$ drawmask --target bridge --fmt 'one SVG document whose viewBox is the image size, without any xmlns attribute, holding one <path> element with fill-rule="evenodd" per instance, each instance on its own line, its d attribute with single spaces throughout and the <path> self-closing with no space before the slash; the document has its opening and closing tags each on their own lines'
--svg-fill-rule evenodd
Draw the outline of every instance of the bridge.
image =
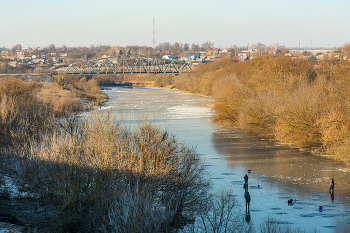
<svg viewBox="0 0 350 233">
<path fill-rule="evenodd" d="M 177 74 L 181 72 L 188 72 L 193 70 L 193 66 L 189 63 L 175 60 L 158 58 L 135 54 L 128 55 L 124 54 L 126 55 L 122 55 L 92 60 L 84 62 L 76 63 L 71 64 L 64 72 L 64 74 L 71 75 L 104 75 L 127 74 Z"/>
</svg>

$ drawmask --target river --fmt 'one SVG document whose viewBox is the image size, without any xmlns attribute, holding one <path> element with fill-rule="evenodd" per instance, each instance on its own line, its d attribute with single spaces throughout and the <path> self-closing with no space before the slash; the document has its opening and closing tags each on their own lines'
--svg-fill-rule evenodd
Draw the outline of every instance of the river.
<svg viewBox="0 0 350 233">
<path fill-rule="evenodd" d="M 305 230 L 312 230 L 316 229 L 320 232 L 350 232 L 350 173 L 344 170 L 345 164 L 323 157 L 315 156 L 273 141 L 254 137 L 234 129 L 226 129 L 211 122 L 211 98 L 199 95 L 186 93 L 180 90 L 157 88 L 112 88 L 103 92 L 111 98 L 104 109 L 112 109 L 112 113 L 118 120 L 122 120 L 124 125 L 132 128 L 140 121 L 147 120 L 176 135 L 179 141 L 184 143 L 188 146 L 196 146 L 196 151 L 200 154 L 210 173 L 214 191 L 218 191 L 223 188 L 232 190 L 238 202 L 238 208 L 243 222 L 246 216 L 243 183 L 243 176 L 248 172 L 249 180 L 249 190 L 251 197 L 251 204 L 250 217 L 256 228 L 269 217 L 274 218 L 278 223 Z M 335 177 L 335 191 L 333 196 L 328 192 L 331 177 Z M 286 204 L 289 199 L 293 199 L 293 205 Z"/>
</svg>

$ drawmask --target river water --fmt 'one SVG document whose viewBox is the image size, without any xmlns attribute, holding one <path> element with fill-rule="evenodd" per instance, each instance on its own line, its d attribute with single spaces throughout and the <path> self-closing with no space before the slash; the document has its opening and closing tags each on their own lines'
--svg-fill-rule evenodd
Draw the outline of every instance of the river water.
<svg viewBox="0 0 350 233">
<path fill-rule="evenodd" d="M 165 130 L 177 135 L 178 141 L 182 142 L 189 146 L 196 146 L 196 150 L 201 156 L 210 172 L 214 191 L 218 191 L 223 188 L 232 190 L 238 202 L 238 212 L 241 213 L 242 221 L 246 219 L 243 176 L 248 172 L 249 180 L 249 190 L 251 198 L 250 218 L 256 228 L 269 217 L 273 218 L 280 224 L 311 231 L 316 229 L 320 232 L 350 232 L 350 173 L 345 170 L 345 164 L 323 157 L 315 156 L 273 141 L 256 138 L 233 129 L 227 129 L 212 123 L 211 118 L 211 98 L 177 90 L 157 88 L 114 88 L 103 91 L 111 98 L 104 109 L 112 109 L 112 113 L 117 119 L 122 120 L 124 125 L 133 128 L 138 122 L 146 119 L 155 123 Z M 331 177 L 335 177 L 335 190 L 333 196 L 328 192 Z M 286 204 L 289 199 L 293 199 L 293 205 Z"/>
</svg>

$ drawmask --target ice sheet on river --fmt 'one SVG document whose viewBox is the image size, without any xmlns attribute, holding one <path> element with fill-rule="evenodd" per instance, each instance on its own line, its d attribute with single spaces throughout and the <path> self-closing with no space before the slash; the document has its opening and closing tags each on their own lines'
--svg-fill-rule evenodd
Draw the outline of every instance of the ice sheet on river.
<svg viewBox="0 0 350 233">
<path fill-rule="evenodd" d="M 174 119 L 193 118 L 204 117 L 209 116 L 211 115 L 211 111 L 210 107 L 195 107 L 188 105 L 187 105 L 183 104 L 185 105 L 175 106 L 168 108 L 169 113 L 171 114 L 171 118 Z"/>
</svg>

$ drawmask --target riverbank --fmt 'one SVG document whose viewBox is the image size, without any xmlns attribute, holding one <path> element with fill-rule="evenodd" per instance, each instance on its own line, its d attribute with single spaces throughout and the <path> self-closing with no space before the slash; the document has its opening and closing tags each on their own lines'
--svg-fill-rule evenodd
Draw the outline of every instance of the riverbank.
<svg viewBox="0 0 350 233">
<path fill-rule="evenodd" d="M 350 73 L 350 69 L 346 60 L 335 64 L 331 58 L 317 61 L 300 58 L 264 56 L 249 61 L 245 63 L 235 62 L 229 59 L 223 59 L 216 62 L 201 65 L 192 73 L 179 75 L 175 84 L 178 89 L 213 97 L 214 120 L 219 123 L 228 122 L 243 130 L 264 138 L 274 139 L 283 143 L 288 143 L 301 149 L 320 154 L 327 154 L 340 161 L 350 164 L 350 116 L 349 85 L 347 77 Z"/>
<path fill-rule="evenodd" d="M 107 100 L 107 96 L 102 94 L 96 82 L 89 82 L 83 79 L 79 79 L 75 82 L 61 79 L 51 82 L 24 81 L 20 79 L 9 78 L 9 79 L 4 78 L 0 80 L 0 231 L 9 232 L 42 232 L 43 229 L 48 229 L 59 217 L 62 213 L 61 206 L 54 202 L 45 202 L 40 193 L 36 192 L 29 193 L 27 188 L 32 185 L 31 182 L 24 182 L 25 178 L 19 174 L 25 172 L 26 168 L 25 161 L 30 151 L 34 146 L 56 130 L 66 132 L 71 132 L 75 123 L 71 115 L 80 111 L 90 111 L 96 107 L 96 103 L 102 104 Z M 64 122 L 70 121 L 70 125 Z M 36 179 L 34 175 L 33 180 Z"/>
<path fill-rule="evenodd" d="M 194 214 L 203 210 L 198 206 L 205 206 L 209 198 L 209 178 L 204 176 L 205 169 L 193 147 L 189 148 L 178 142 L 173 134 L 164 131 L 152 123 L 144 121 L 132 130 L 116 122 L 110 111 L 99 111 L 87 113 L 81 118 L 75 116 L 76 111 L 68 106 L 59 114 L 52 109 L 58 98 L 69 98 L 71 93 L 86 95 L 83 91 L 87 87 L 91 91 L 92 86 L 90 80 L 79 79 L 77 86 L 66 85 L 62 91 L 52 91 L 51 86 L 34 83 L 26 83 L 19 80 L 2 80 L 0 95 L 0 130 L 1 135 L 0 162 L 0 224 L 7 230 L 22 232 L 105 232 L 116 231 L 121 228 L 123 232 L 163 232 L 178 229 L 193 221 Z M 131 211 L 125 212 L 125 207 Z M 100 96 L 106 96 L 100 92 Z"/>
<path fill-rule="evenodd" d="M 243 64 L 234 62 L 229 59 L 225 59 L 198 67 L 195 72 L 183 74 L 169 78 L 171 75 L 145 75 L 129 75 L 123 78 L 134 85 L 143 85 L 149 87 L 159 87 L 183 90 L 190 93 L 196 93 L 211 96 L 213 100 L 212 106 L 214 110 L 213 119 L 218 124 L 235 126 L 242 130 L 266 139 L 272 139 L 309 152 L 317 156 L 327 157 L 348 163 L 350 159 L 348 155 L 350 137 L 346 136 L 350 134 L 347 130 L 347 113 L 349 109 L 341 109 L 346 100 L 340 98 L 332 81 L 323 83 L 323 76 L 315 70 L 312 62 L 301 60 L 293 60 L 283 57 L 276 58 L 270 57 L 263 57 Z M 281 64 L 278 77 L 270 77 L 264 73 L 275 72 L 277 64 Z M 333 105 L 337 108 L 327 115 Z M 262 71 L 257 72 L 256 65 L 261 67 Z M 333 92 L 326 91 L 331 87 Z M 267 67 L 271 62 L 275 65 Z M 337 98 L 331 97 L 337 94 Z M 295 74 L 291 73 L 294 69 Z M 164 85 L 170 81 L 170 84 Z M 158 80 L 166 80 L 162 82 Z"/>
<path fill-rule="evenodd" d="M 272 135 L 260 132 L 261 128 L 256 129 L 247 129 L 236 123 L 231 120 L 225 119 L 227 120 L 221 119 L 216 114 L 218 114 L 214 109 L 214 115 L 212 118 L 215 123 L 228 128 L 232 127 L 237 129 L 237 127 L 241 130 L 259 137 L 264 138 L 271 140 L 274 140 L 283 144 L 287 145 L 291 148 L 297 148 L 303 151 L 307 151 L 316 156 L 318 156 L 330 158 L 345 162 L 347 162 L 347 159 L 342 159 L 335 156 L 334 152 L 332 153 L 329 148 L 319 147 L 315 147 L 301 146 L 297 143 L 293 142 L 282 142 L 276 138 Z M 155 85 L 155 81 L 151 81 L 149 80 L 144 82 L 141 80 L 136 81 L 131 81 L 133 87 L 142 87 L 159 88 L 163 88 L 178 89 L 190 93 L 195 93 L 195 92 L 182 88 L 181 89 L 182 85 L 175 82 L 171 85 L 165 86 L 159 86 Z M 212 105 L 211 106 L 215 109 L 217 104 L 214 97 Z M 181 77 L 176 81 L 181 83 Z M 186 77 L 187 79 L 188 75 L 187 73 Z"/>
</svg>

